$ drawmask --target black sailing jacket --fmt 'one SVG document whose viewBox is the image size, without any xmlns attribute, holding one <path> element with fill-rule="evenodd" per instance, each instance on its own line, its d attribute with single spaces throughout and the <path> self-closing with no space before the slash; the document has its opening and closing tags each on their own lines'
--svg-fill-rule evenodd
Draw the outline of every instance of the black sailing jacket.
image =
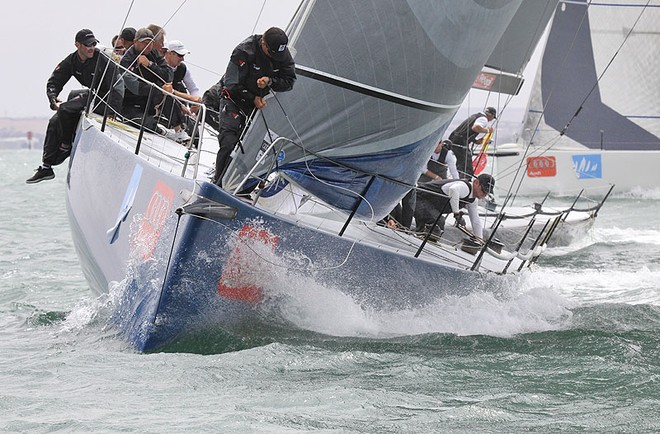
<svg viewBox="0 0 660 434">
<path fill-rule="evenodd" d="M 291 90 L 296 79 L 295 70 L 295 64 L 287 47 L 286 52 L 286 57 L 284 61 L 278 62 L 265 55 L 261 48 L 262 35 L 252 35 L 240 43 L 233 51 L 225 74 L 222 81 L 232 101 L 238 105 L 245 115 L 249 115 L 254 108 L 254 97 L 259 96 L 266 96 L 269 92 L 268 88 L 258 89 L 256 82 L 259 77 L 268 76 L 271 80 L 270 88 L 277 92 L 282 92 Z"/>
<path fill-rule="evenodd" d="M 97 62 L 102 62 L 99 66 L 99 73 L 102 74 L 102 82 L 98 88 L 100 96 L 107 95 L 112 86 L 117 82 L 118 72 L 115 64 L 111 62 L 96 49 L 92 58 L 82 62 L 76 51 L 70 54 L 59 63 L 47 81 L 46 92 L 48 99 L 51 104 L 55 102 L 60 93 L 69 80 L 73 77 L 83 86 L 91 89 Z M 118 112 L 121 108 L 123 95 L 123 86 L 115 86 L 110 94 L 110 106 Z"/>
</svg>

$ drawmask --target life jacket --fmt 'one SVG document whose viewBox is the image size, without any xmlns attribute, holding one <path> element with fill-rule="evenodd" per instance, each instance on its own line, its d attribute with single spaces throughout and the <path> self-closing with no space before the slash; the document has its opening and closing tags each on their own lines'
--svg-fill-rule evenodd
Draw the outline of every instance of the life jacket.
<svg viewBox="0 0 660 434">
<path fill-rule="evenodd" d="M 438 180 L 426 183 L 419 184 L 420 189 L 417 190 L 417 196 L 418 200 L 426 200 L 434 204 L 435 207 L 439 210 L 443 208 L 446 201 L 450 199 L 442 189 L 446 185 L 455 182 L 463 182 L 467 185 L 469 190 L 468 195 L 464 198 L 459 199 L 459 208 L 465 207 L 468 203 L 472 203 L 475 201 L 475 197 L 470 197 L 472 194 L 472 185 L 470 181 L 462 179 L 457 180 L 453 179 L 448 179 L 444 180 Z M 439 196 L 435 194 L 429 193 L 429 191 L 442 194 L 444 196 Z M 451 212 L 451 208 L 446 208 L 445 213 Z"/>
<path fill-rule="evenodd" d="M 474 141 L 476 137 L 479 133 L 472 130 L 472 128 L 477 119 L 482 117 L 486 117 L 485 113 L 476 113 L 470 116 L 464 121 L 450 134 L 449 139 L 455 144 L 464 146 Z"/>
</svg>

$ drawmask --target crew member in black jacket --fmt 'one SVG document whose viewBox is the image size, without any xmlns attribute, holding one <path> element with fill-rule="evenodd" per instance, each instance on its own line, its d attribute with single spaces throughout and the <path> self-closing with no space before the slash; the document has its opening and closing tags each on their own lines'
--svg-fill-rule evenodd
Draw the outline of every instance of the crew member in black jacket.
<svg viewBox="0 0 660 434">
<path fill-rule="evenodd" d="M 152 31 L 147 28 L 141 28 L 136 33 L 134 44 L 125 53 L 121 60 L 120 65 L 146 80 L 162 88 L 167 84 L 171 83 L 173 75 L 165 60 L 154 47 L 154 41 L 155 37 Z M 163 100 L 163 94 L 154 89 L 152 93 L 151 101 L 147 107 L 148 98 L 151 86 L 133 75 L 126 72 L 124 79 L 126 89 L 122 109 L 122 115 L 127 119 L 139 125 L 146 110 L 147 116 L 145 122 L 145 127 L 153 131 L 156 129 L 155 106 Z"/>
<path fill-rule="evenodd" d="M 101 62 L 98 70 L 101 77 L 95 85 L 99 95 L 107 100 L 109 94 L 110 116 L 121 109 L 123 93 L 123 84 L 118 78 L 118 72 L 115 64 L 111 62 L 96 49 L 98 41 L 90 29 L 81 29 L 75 36 L 76 51 L 70 54 L 59 63 L 48 80 L 46 87 L 46 93 L 50 104 L 50 108 L 56 112 L 49 121 L 44 142 L 44 148 L 41 165 L 33 176 L 25 181 L 30 184 L 52 179 L 56 176 L 51 166 L 59 165 L 70 155 L 73 138 L 80 115 L 88 100 L 88 90 L 71 92 L 67 102 L 61 102 L 58 98 L 60 92 L 73 76 L 83 87 L 92 88 L 97 62 Z M 105 103 L 97 98 L 92 108 L 94 112 L 101 114 L 105 111 Z"/>
<path fill-rule="evenodd" d="M 288 37 L 284 31 L 273 26 L 262 35 L 252 35 L 239 44 L 233 51 L 226 71 L 222 79 L 223 87 L 221 93 L 223 101 L 219 122 L 219 149 L 216 160 L 214 182 L 219 185 L 226 169 L 230 162 L 230 155 L 237 143 L 248 118 L 254 109 L 261 109 L 267 106 L 264 97 L 271 91 L 282 92 L 292 90 L 296 78 L 294 61 L 287 47 Z"/>
<path fill-rule="evenodd" d="M 450 134 L 449 139 L 452 143 L 451 149 L 455 155 L 457 160 L 456 164 L 460 177 L 464 179 L 471 179 L 474 174 L 472 163 L 472 152 L 470 147 L 472 143 L 481 143 L 475 138 L 480 134 L 492 133 L 494 128 L 490 125 L 496 117 L 496 109 L 492 107 L 488 107 L 482 112 L 476 113 L 472 115 L 465 120 Z"/>
</svg>

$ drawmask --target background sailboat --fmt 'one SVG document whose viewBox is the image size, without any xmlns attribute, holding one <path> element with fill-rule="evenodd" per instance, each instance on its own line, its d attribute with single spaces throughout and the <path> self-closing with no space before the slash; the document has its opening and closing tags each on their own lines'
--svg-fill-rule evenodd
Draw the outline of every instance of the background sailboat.
<svg viewBox="0 0 660 434">
<path fill-rule="evenodd" d="M 660 75 L 655 72 L 658 66 L 658 48 L 660 44 L 660 0 L 645 2 L 618 2 L 608 1 L 593 3 L 582 1 L 561 2 L 558 6 L 543 51 L 543 55 L 529 104 L 520 144 L 498 144 L 494 152 L 496 156 L 495 167 L 501 186 L 525 194 L 550 192 L 557 195 L 575 194 L 584 189 L 605 193 L 612 183 L 618 192 L 640 189 L 656 189 L 660 181 L 657 168 L 660 163 L 660 114 L 656 97 L 660 84 Z M 519 177 L 514 176 L 520 164 L 524 169 Z"/>
</svg>

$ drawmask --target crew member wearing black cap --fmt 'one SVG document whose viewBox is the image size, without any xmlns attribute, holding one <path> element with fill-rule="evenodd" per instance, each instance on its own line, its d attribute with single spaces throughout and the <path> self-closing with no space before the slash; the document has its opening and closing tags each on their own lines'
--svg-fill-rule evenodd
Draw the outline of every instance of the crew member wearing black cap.
<svg viewBox="0 0 660 434">
<path fill-rule="evenodd" d="M 113 42 L 113 49 L 120 57 L 133 45 L 136 33 L 135 29 L 131 27 L 125 27 Z"/>
<path fill-rule="evenodd" d="M 220 148 L 217 155 L 214 179 L 215 184 L 221 185 L 221 179 L 230 161 L 230 154 L 238 142 L 247 119 L 255 108 L 261 109 L 267 106 L 264 97 L 271 91 L 282 92 L 292 90 L 296 78 L 294 61 L 287 47 L 288 37 L 284 31 L 273 26 L 262 35 L 252 35 L 239 44 L 233 51 L 225 73 L 222 79 L 223 87 L 221 92 L 222 106 L 219 121 L 219 133 L 218 138 Z"/>
<path fill-rule="evenodd" d="M 471 182 L 463 179 L 457 180 L 436 180 L 420 184 L 417 194 L 414 214 L 418 232 L 428 231 L 440 213 L 446 214 L 453 213 L 457 225 L 465 225 L 460 209 L 466 207 L 473 232 L 478 238 L 483 238 L 483 225 L 479 217 L 477 199 L 483 199 L 494 192 L 495 179 L 490 174 L 481 174 Z M 440 219 L 439 229 L 444 228 L 444 220 Z"/>
<path fill-rule="evenodd" d="M 449 139 L 452 143 L 452 149 L 457 159 L 457 168 L 462 179 L 463 178 L 470 179 L 474 174 L 472 163 L 472 153 L 470 147 L 471 143 L 481 143 L 476 138 L 479 134 L 492 133 L 494 128 L 489 124 L 496 118 L 496 110 L 492 107 L 488 107 L 482 112 L 473 114 L 464 121 L 450 134 Z"/>
<path fill-rule="evenodd" d="M 70 94 L 68 101 L 62 103 L 58 98 L 60 92 L 73 76 L 83 86 L 91 89 L 93 84 L 96 66 L 99 61 L 100 70 L 103 74 L 101 83 L 95 83 L 99 96 L 109 95 L 109 103 L 111 110 L 120 111 L 123 95 L 123 86 L 112 87 L 117 83 L 118 71 L 96 47 L 98 41 L 90 29 L 81 29 L 75 36 L 76 51 L 70 54 L 59 63 L 48 80 L 46 87 L 46 93 L 50 104 L 50 108 L 56 112 L 49 121 L 45 137 L 42 164 L 33 176 L 25 182 L 30 183 L 37 183 L 41 181 L 53 179 L 55 175 L 52 166 L 59 165 L 70 155 L 73 138 L 78 121 L 88 99 L 88 91 L 75 91 Z M 96 113 L 103 114 L 106 105 L 101 101 L 97 100 L 93 108 Z"/>
</svg>

